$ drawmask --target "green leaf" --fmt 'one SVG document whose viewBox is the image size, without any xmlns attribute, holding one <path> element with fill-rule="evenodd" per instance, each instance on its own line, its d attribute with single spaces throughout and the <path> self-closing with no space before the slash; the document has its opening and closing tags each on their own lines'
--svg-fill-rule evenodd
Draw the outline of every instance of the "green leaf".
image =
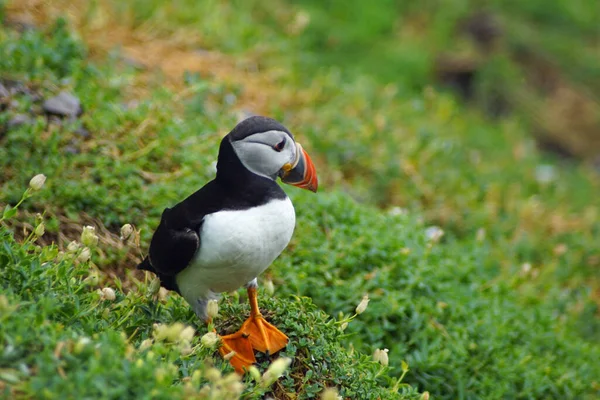
<svg viewBox="0 0 600 400">
<path fill-rule="evenodd" d="M 3 219 L 7 219 L 11 218 L 16 215 L 17 211 L 17 208 L 14 208 L 7 204 L 4 210 L 3 215 Z"/>
<path fill-rule="evenodd" d="M 406 373 L 409 369 L 409 367 L 407 363 L 403 360 L 401 362 L 401 368 L 404 373 Z"/>
</svg>

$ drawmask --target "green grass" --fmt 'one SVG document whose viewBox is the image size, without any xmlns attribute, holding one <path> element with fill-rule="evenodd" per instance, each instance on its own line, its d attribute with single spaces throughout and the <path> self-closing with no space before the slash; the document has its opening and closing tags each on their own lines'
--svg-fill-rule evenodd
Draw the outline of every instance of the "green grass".
<svg viewBox="0 0 600 400">
<path fill-rule="evenodd" d="M 287 124 L 315 158 L 324 190 L 315 196 L 286 186 L 298 213 L 298 226 L 290 247 L 269 270 L 278 290 L 273 298 L 261 294 L 261 305 L 275 312 L 271 318 L 293 339 L 284 353 L 295 361 L 284 377 L 268 390 L 299 393 L 299 398 L 316 398 L 324 387 L 335 386 L 347 398 L 396 398 L 392 390 L 400 390 L 402 398 L 418 398 L 426 390 L 437 398 L 593 398 L 600 395 L 598 289 L 600 218 L 595 200 L 600 194 L 599 179 L 584 166 L 564 164 L 538 152 L 519 117 L 492 121 L 456 103 L 450 95 L 422 89 L 424 63 L 430 56 L 419 40 L 408 41 L 399 50 L 416 61 L 404 75 L 409 83 L 384 84 L 385 74 L 368 64 L 354 65 L 332 53 L 328 59 L 313 38 L 332 31 L 361 55 L 374 37 L 388 34 L 394 21 L 380 9 L 362 10 L 357 2 L 346 11 L 382 23 L 353 27 L 343 23 L 330 27 L 316 3 L 303 3 L 314 22 L 301 36 L 282 28 L 295 20 L 298 9 L 277 1 L 270 4 L 182 2 L 176 8 L 159 2 L 119 2 L 115 23 L 167 36 L 182 29 L 200 34 L 184 47 L 220 50 L 258 62 L 263 74 L 278 73 L 274 80 L 283 94 L 297 98 L 285 108 L 272 101 L 268 113 Z M 4 298 L 0 298 L 0 389 L 24 398 L 38 397 L 175 398 L 198 396 L 202 386 L 217 387 L 206 379 L 207 362 L 226 374 L 231 369 L 195 338 L 193 353 L 183 356 L 179 344 L 157 343 L 143 351 L 138 345 L 152 335 L 152 324 L 181 322 L 206 331 L 179 296 L 161 300 L 147 293 L 149 283 L 131 276 L 133 249 L 114 242 L 122 223 L 134 223 L 140 230 L 144 250 L 162 209 L 182 198 L 212 178 L 218 140 L 237 122 L 235 98 L 246 90 L 203 76 L 180 77 L 185 95 L 163 86 L 160 73 L 147 80 L 147 94 L 132 104 L 130 88 L 143 72 L 123 62 L 118 52 L 90 62 L 86 45 L 71 35 L 69 27 L 60 21 L 48 28 L 20 33 L 1 27 L 0 33 L 0 77 L 24 81 L 30 93 L 14 95 L 16 103 L 0 114 L 0 127 L 18 113 L 38 114 L 40 103 L 31 93 L 44 97 L 64 89 L 75 91 L 87 111 L 79 120 L 51 125 L 39 114 L 34 124 L 0 133 L 0 204 L 17 204 L 31 176 L 41 172 L 49 176 L 45 188 L 20 206 L 20 213 L 1 224 L 0 281 Z M 78 240 L 82 223 L 107 227 L 89 265 L 58 257 L 59 248 L 47 242 Z M 518 13 L 555 26 L 565 17 L 566 35 L 590 34 L 586 14 L 536 14 L 540 8 L 523 6 Z M 221 302 L 220 324 L 239 324 L 242 306 L 233 294 Z M 429 17 L 439 36 L 465 12 L 465 5 Z M 43 213 L 47 234 L 37 240 L 23 238 L 23 229 L 36 225 L 35 212 Z M 341 333 L 340 326 L 367 291 L 371 298 L 370 306 Z M 389 348 L 390 367 L 382 369 L 368 358 L 376 348 Z M 424 231 L 434 224 L 446 231 L 440 242 L 430 243 Z M 118 290 L 115 302 L 103 301 L 95 290 L 107 285 Z M 245 398 L 261 398 L 262 388 L 246 377 Z M 545 183 L 536 177 L 542 165 L 552 167 L 553 179 Z M 299 57 L 306 57 L 298 69 L 276 70 L 276 64 L 288 65 Z M 388 58 L 385 42 L 368 50 Z M 83 139 L 75 131 L 85 125 L 92 137 Z M 98 267 L 100 282 L 85 279 Z M 404 360 L 410 368 L 398 385 Z M 92 344 L 77 345 L 83 336 Z M 343 7 L 332 2 L 335 13 Z M 399 216 L 395 207 L 407 209 Z"/>
</svg>

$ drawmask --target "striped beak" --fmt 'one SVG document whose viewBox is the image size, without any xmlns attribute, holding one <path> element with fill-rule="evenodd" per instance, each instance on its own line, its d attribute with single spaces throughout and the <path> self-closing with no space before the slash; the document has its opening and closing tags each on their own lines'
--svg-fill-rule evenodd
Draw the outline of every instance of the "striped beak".
<svg viewBox="0 0 600 400">
<path fill-rule="evenodd" d="M 296 148 L 297 152 L 295 161 L 291 164 L 289 163 L 284 165 L 280 173 L 281 178 L 283 182 L 294 186 L 316 192 L 318 187 L 318 180 L 315 167 L 311 159 L 308 154 L 299 143 L 296 143 Z"/>
</svg>

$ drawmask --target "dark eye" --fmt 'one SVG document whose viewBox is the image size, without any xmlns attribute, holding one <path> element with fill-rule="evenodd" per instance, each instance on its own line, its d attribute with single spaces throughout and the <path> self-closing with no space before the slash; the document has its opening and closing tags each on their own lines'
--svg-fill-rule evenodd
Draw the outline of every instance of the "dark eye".
<svg viewBox="0 0 600 400">
<path fill-rule="evenodd" d="M 286 139 L 284 139 L 272 148 L 278 152 L 281 152 L 283 149 L 285 145 L 286 141 Z"/>
</svg>

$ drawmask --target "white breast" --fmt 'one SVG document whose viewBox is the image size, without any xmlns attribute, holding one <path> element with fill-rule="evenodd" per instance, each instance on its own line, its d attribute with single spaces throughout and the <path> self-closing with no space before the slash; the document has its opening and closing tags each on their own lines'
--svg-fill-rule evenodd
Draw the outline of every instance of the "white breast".
<svg viewBox="0 0 600 400">
<path fill-rule="evenodd" d="M 266 269 L 285 248 L 291 239 L 295 225 L 295 214 L 293 206 L 289 198 L 270 201 L 268 204 L 245 210 L 223 211 L 207 215 L 200 230 L 201 246 L 195 257 L 187 268 L 177 275 L 177 283 L 182 294 L 188 302 L 207 297 L 211 291 L 218 293 L 236 290 L 256 277 Z"/>
</svg>

